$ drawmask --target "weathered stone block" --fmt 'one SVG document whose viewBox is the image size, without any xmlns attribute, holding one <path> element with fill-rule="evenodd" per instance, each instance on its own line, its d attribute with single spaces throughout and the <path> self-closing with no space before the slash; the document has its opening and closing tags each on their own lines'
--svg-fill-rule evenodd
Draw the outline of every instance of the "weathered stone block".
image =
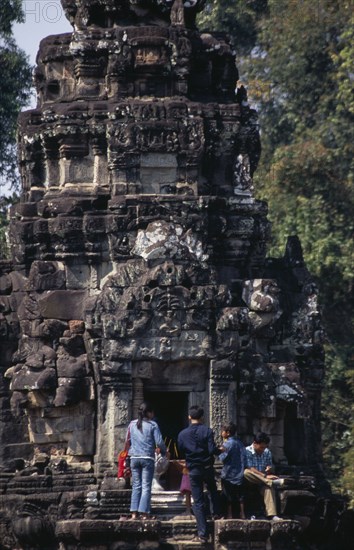
<svg viewBox="0 0 354 550">
<path fill-rule="evenodd" d="M 33 443 L 27 442 L 23 442 L 19 443 L 9 443 L 5 445 L 2 451 L 3 459 L 7 462 L 20 458 L 27 460 L 32 458 L 34 449 Z"/>
<path fill-rule="evenodd" d="M 85 301 L 88 293 L 84 290 L 67 290 L 65 291 L 59 290 L 49 291 L 44 295 L 38 296 L 38 305 L 41 316 L 45 318 L 56 318 L 60 320 L 83 319 L 84 315 Z"/>
<path fill-rule="evenodd" d="M 57 384 L 57 378 L 56 371 L 51 368 L 44 368 L 44 370 L 36 371 L 31 371 L 27 368 L 23 367 L 20 371 L 13 375 L 11 383 L 11 390 L 14 391 L 29 390 L 33 389 L 37 390 L 38 389 L 43 390 L 52 391 L 56 388 Z"/>
<path fill-rule="evenodd" d="M 8 275 L 2 275 L 0 278 L 0 293 L 1 295 L 6 294 L 10 294 L 10 293 L 12 290 L 12 284 L 11 277 Z"/>
<path fill-rule="evenodd" d="M 28 290 L 43 291 L 48 290 L 65 289 L 65 273 L 63 264 L 56 262 L 35 261 L 32 264 L 28 280 L 27 287 Z"/>
<path fill-rule="evenodd" d="M 57 372 L 59 377 L 74 378 L 81 378 L 88 375 L 90 372 L 87 356 L 83 355 L 78 357 L 74 357 L 67 355 L 59 355 L 57 362 Z"/>
<path fill-rule="evenodd" d="M 92 381 L 90 378 L 74 377 L 70 378 L 66 377 L 58 377 L 57 388 L 53 405 L 59 407 L 76 404 L 81 401 L 86 401 L 93 398 L 92 391 Z"/>
</svg>

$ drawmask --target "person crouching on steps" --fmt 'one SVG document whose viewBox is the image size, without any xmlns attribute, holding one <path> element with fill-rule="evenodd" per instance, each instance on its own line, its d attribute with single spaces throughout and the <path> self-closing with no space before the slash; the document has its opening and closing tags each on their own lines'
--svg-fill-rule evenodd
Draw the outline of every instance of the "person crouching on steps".
<svg viewBox="0 0 354 550">
<path fill-rule="evenodd" d="M 223 425 L 221 431 L 221 435 L 223 439 L 223 443 L 220 449 L 223 452 L 218 456 L 224 465 L 221 472 L 222 494 L 227 503 L 227 519 L 231 519 L 235 517 L 234 512 L 235 505 L 239 504 L 239 517 L 245 520 L 243 486 L 243 479 L 246 460 L 246 453 L 245 448 L 241 441 L 236 436 L 236 425 L 231 422 Z"/>
<path fill-rule="evenodd" d="M 129 453 L 131 466 L 132 482 L 132 489 L 130 510 L 132 514 L 132 519 L 152 519 L 150 514 L 151 498 L 151 490 L 155 466 L 155 451 L 157 447 L 162 455 L 166 455 L 166 447 L 161 434 L 158 424 L 153 420 L 154 414 L 152 406 L 144 402 L 139 406 L 138 419 L 132 421 L 129 426 L 127 432 L 127 439 L 130 444 Z"/>
<path fill-rule="evenodd" d="M 244 478 L 250 483 L 258 485 L 261 493 L 263 496 L 267 519 L 278 520 L 282 519 L 277 516 L 275 487 L 284 485 L 284 480 L 273 474 L 272 469 L 273 465 L 271 452 L 268 448 L 270 440 L 269 436 L 263 432 L 259 432 L 254 438 L 253 442 L 250 446 L 246 447 L 246 468 L 244 472 Z"/>
</svg>

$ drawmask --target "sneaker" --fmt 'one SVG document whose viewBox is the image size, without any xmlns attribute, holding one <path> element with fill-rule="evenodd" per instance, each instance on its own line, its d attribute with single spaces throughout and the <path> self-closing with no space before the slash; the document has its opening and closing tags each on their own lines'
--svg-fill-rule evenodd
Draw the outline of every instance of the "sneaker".
<svg viewBox="0 0 354 550">
<path fill-rule="evenodd" d="M 196 535 L 190 540 L 193 542 L 199 542 L 205 544 L 208 542 L 208 537 L 206 536 Z"/>
<path fill-rule="evenodd" d="M 277 487 L 282 487 L 285 483 L 285 482 L 284 478 L 280 478 L 272 480 L 272 486 Z"/>
<path fill-rule="evenodd" d="M 267 519 L 271 521 L 282 521 L 282 518 L 276 515 L 272 516 L 269 516 Z"/>
</svg>

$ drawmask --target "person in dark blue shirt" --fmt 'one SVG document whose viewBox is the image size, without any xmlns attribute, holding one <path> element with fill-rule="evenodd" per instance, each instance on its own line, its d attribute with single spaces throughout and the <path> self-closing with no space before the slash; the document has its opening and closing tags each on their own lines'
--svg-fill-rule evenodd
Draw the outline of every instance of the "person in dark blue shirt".
<svg viewBox="0 0 354 550">
<path fill-rule="evenodd" d="M 212 506 L 212 511 L 214 518 L 219 517 L 220 513 L 220 506 L 213 465 L 214 463 L 214 455 L 219 455 L 221 451 L 215 444 L 213 431 L 203 424 L 204 410 L 198 406 L 192 406 L 189 411 L 190 426 L 178 433 L 178 445 L 181 452 L 185 455 L 186 465 L 189 471 L 192 497 L 193 497 L 193 510 L 197 524 L 198 538 L 200 542 L 207 542 L 208 538 L 207 525 L 207 516 L 203 491 L 205 484 L 209 492 Z"/>
<path fill-rule="evenodd" d="M 236 436 L 236 425 L 231 422 L 222 426 L 221 433 L 223 440 L 223 444 L 221 448 L 222 452 L 219 457 L 223 464 L 221 475 L 223 495 L 227 503 L 227 519 L 232 519 L 234 515 L 234 507 L 235 503 L 239 504 L 240 519 L 245 519 L 244 505 L 243 484 L 244 469 L 246 462 L 246 451 L 244 446 L 240 440 Z"/>
</svg>

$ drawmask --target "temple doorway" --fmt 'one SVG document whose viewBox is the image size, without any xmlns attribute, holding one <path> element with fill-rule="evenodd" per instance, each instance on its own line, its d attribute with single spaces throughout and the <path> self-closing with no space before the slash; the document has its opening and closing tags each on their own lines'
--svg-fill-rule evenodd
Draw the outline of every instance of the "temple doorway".
<svg viewBox="0 0 354 550">
<path fill-rule="evenodd" d="M 284 453 L 290 465 L 298 464 L 302 464 L 306 462 L 306 458 L 304 442 L 305 441 L 304 422 L 303 418 L 298 418 L 298 407 L 296 403 L 287 403 L 285 410 L 284 421 Z"/>
<path fill-rule="evenodd" d="M 177 446 L 177 441 L 178 433 L 188 425 L 188 406 L 189 392 L 177 391 L 144 391 L 144 399 L 153 405 L 155 413 L 155 418 L 159 425 L 163 437 L 170 450 L 171 455 L 171 459 L 180 458 Z"/>
</svg>

